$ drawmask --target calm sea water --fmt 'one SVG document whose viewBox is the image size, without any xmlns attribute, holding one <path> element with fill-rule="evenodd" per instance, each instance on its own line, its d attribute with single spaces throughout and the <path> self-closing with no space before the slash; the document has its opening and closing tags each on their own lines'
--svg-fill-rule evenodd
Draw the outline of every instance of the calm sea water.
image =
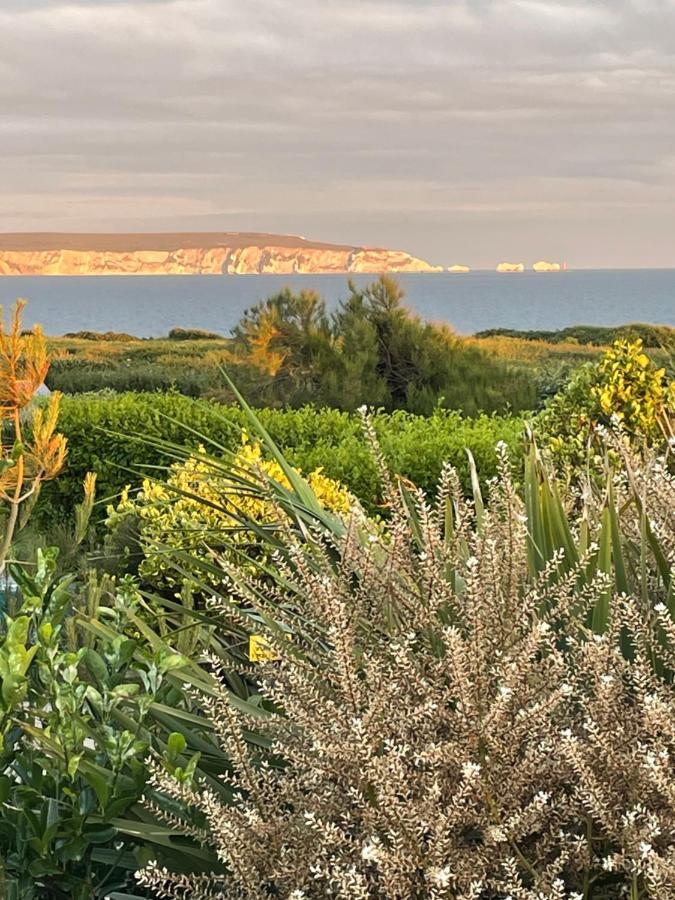
<svg viewBox="0 0 675 900">
<path fill-rule="evenodd" d="M 195 327 L 226 333 L 237 322 L 244 309 L 284 287 L 318 290 L 332 307 L 348 294 L 346 276 L 210 276 L 0 277 L 0 304 L 9 305 L 20 295 L 30 301 L 25 320 L 41 322 L 48 334 L 59 334 L 77 330 L 124 331 L 141 337 L 164 335 L 173 327 Z M 449 322 L 458 332 L 469 333 L 495 327 L 522 329 L 556 329 L 577 324 L 616 325 L 639 321 L 675 326 L 675 269 L 647 270 L 584 270 L 553 274 L 528 273 L 509 275 L 478 271 L 465 275 L 398 275 L 410 306 L 428 320 Z M 356 284 L 370 283 L 374 276 L 354 276 Z"/>
</svg>

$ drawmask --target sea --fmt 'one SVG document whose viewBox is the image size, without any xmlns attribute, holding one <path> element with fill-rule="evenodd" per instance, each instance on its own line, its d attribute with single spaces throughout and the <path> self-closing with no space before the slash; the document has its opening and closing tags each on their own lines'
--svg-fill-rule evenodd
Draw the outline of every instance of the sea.
<svg viewBox="0 0 675 900">
<path fill-rule="evenodd" d="M 6 309 L 20 296 L 28 301 L 24 323 L 40 322 L 49 335 L 85 330 L 126 332 L 139 337 L 163 336 L 175 327 L 198 328 L 228 334 L 246 308 L 286 287 L 294 291 L 315 290 L 324 297 L 330 310 L 349 294 L 347 275 L 221 275 L 203 276 L 82 276 L 0 277 L 0 301 Z M 491 271 L 473 271 L 468 274 L 404 274 L 396 276 L 405 293 L 405 303 L 427 320 L 447 323 L 462 335 L 493 328 L 528 330 L 553 330 L 579 324 L 610 326 L 638 322 L 675 326 L 675 269 L 570 270 L 558 273 L 499 274 Z M 375 276 L 357 275 L 350 278 L 358 287 L 370 283 Z"/>
</svg>

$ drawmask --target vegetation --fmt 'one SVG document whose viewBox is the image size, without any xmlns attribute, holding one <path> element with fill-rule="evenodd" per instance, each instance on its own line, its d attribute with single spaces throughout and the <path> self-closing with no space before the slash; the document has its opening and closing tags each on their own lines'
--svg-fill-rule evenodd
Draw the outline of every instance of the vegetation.
<svg viewBox="0 0 675 900">
<path fill-rule="evenodd" d="M 233 705 L 226 685 L 202 704 L 234 765 L 223 779 L 235 799 L 224 803 L 207 787 L 152 766 L 152 784 L 181 806 L 185 833 L 214 847 L 227 869 L 207 876 L 180 874 L 153 861 L 138 876 L 161 897 L 459 898 L 669 897 L 675 889 L 675 810 L 671 802 L 674 694 L 671 676 L 675 633 L 670 575 L 659 570 L 645 527 L 672 549 L 675 482 L 665 477 L 660 461 L 628 459 L 635 483 L 569 520 L 534 449 L 528 460 L 525 502 L 511 481 L 505 456 L 488 502 L 465 503 L 452 468 L 445 469 L 434 506 L 418 491 L 389 483 L 390 521 L 385 532 L 371 526 L 357 506 L 345 522 L 328 520 L 306 485 L 298 482 L 296 497 L 279 496 L 279 503 L 294 513 L 298 528 L 270 539 L 277 552 L 277 564 L 252 574 L 243 567 L 227 566 L 229 590 L 214 600 L 214 610 L 227 618 L 235 603 L 270 648 L 256 675 L 269 712 L 253 721 Z M 270 755 L 246 745 L 251 726 L 270 737 Z M 636 556 L 629 535 L 644 534 Z M 642 557 L 644 581 L 631 576 Z"/>
<path fill-rule="evenodd" d="M 0 393 L 13 434 L 5 433 L 0 500 L 7 553 L 0 608 L 0 896 L 13 900 L 147 900 L 158 898 L 433 900 L 664 900 L 675 897 L 675 587 L 675 480 L 671 447 L 675 410 L 670 370 L 635 341 L 578 350 L 586 363 L 537 416 L 467 415 L 436 403 L 427 417 L 406 410 L 250 409 L 233 384 L 226 382 L 227 405 L 173 393 L 101 394 L 32 400 L 49 363 L 39 330 L 21 333 L 18 312 L 9 334 L 0 333 Z M 228 344 L 206 337 L 198 345 L 232 356 L 234 372 L 266 371 L 271 392 L 281 372 L 298 400 L 323 370 L 326 347 L 340 377 L 361 379 L 364 394 L 385 389 L 394 406 L 432 396 L 450 370 L 438 334 L 387 302 L 388 286 L 352 296 L 332 320 L 314 296 L 283 295 L 251 312 Z M 502 341 L 540 353 L 539 342 L 485 337 L 481 351 L 462 341 L 459 358 L 497 359 Z M 95 353 L 115 359 L 131 345 L 114 339 L 95 346 Z M 194 340 L 174 340 L 178 358 L 189 360 Z M 267 341 L 270 320 L 284 337 Z"/>
<path fill-rule="evenodd" d="M 58 428 L 67 437 L 70 449 L 67 464 L 62 476 L 44 489 L 37 514 L 42 526 L 67 519 L 80 495 L 82 479 L 91 468 L 99 474 L 99 496 L 106 502 L 119 495 L 127 484 L 139 485 L 144 475 L 157 475 L 157 467 L 165 467 L 176 459 L 177 447 L 185 446 L 194 449 L 202 442 L 212 451 L 237 449 L 246 420 L 240 408 L 191 399 L 175 394 L 116 394 L 63 397 Z M 395 469 L 429 491 L 433 489 L 445 459 L 455 464 L 466 490 L 470 490 L 471 476 L 466 448 L 473 453 L 484 481 L 496 474 L 496 443 L 503 440 L 516 454 L 522 439 L 523 422 L 519 417 L 479 416 L 468 419 L 455 412 L 438 410 L 430 418 L 399 411 L 391 414 L 379 413 L 374 418 L 376 430 Z M 321 468 L 325 475 L 346 485 L 373 512 L 383 500 L 377 473 L 362 433 L 359 417 L 335 410 L 308 407 L 297 410 L 259 410 L 260 419 L 293 464 L 306 473 Z"/>
<path fill-rule="evenodd" d="M 223 386 L 222 370 L 224 366 L 260 406 L 302 406 L 308 403 L 353 411 L 364 403 L 389 410 L 401 409 L 428 415 L 438 406 L 468 413 L 531 409 L 536 403 L 536 385 L 526 368 L 482 351 L 478 343 L 457 337 L 448 328 L 424 323 L 403 306 L 403 293 L 394 280 L 385 277 L 364 289 L 350 285 L 350 295 L 331 317 L 322 298 L 314 292 L 285 290 L 247 311 L 229 339 L 196 330 L 173 329 L 167 340 L 141 341 L 54 340 L 55 359 L 50 372 L 49 387 L 69 393 L 86 392 L 105 388 L 120 391 L 162 391 L 173 389 L 190 396 L 232 401 L 232 393 Z"/>
<path fill-rule="evenodd" d="M 470 338 L 459 337 L 446 327 L 425 323 L 404 307 L 404 294 L 392 278 L 384 278 L 362 289 L 350 284 L 348 296 L 331 315 L 323 299 L 313 291 L 294 293 L 287 289 L 247 310 L 229 338 L 199 329 L 173 328 L 167 338 L 141 340 L 122 333 L 75 332 L 50 341 L 54 357 L 48 386 L 70 394 L 104 390 L 148 392 L 174 390 L 188 396 L 213 398 L 228 403 L 234 398 L 222 381 L 224 367 L 259 407 L 299 407 L 309 403 L 352 411 L 364 404 L 428 415 L 438 405 L 466 413 L 535 410 L 561 390 L 582 363 L 596 361 L 613 341 L 641 339 L 660 366 L 667 362 L 675 344 L 672 328 L 639 324 L 614 328 L 579 326 L 555 332 L 522 332 L 497 328 Z"/>
<path fill-rule="evenodd" d="M 146 478 L 141 489 L 132 497 L 126 488 L 119 503 L 109 507 L 106 523 L 108 547 L 112 549 L 105 558 L 124 556 L 127 567 L 135 555 L 139 558 L 138 573 L 146 584 L 156 588 L 170 587 L 180 596 L 186 587 L 192 591 L 205 579 L 217 586 L 223 582 L 223 574 L 215 571 L 209 578 L 198 565 L 191 578 L 193 563 L 211 559 L 214 553 L 225 554 L 236 561 L 242 554 L 257 555 L 259 543 L 257 530 L 241 529 L 236 538 L 236 555 L 229 552 L 231 548 L 220 543 L 220 534 L 236 519 L 254 520 L 258 527 L 274 525 L 280 514 L 274 501 L 242 493 L 231 479 L 232 472 L 255 479 L 262 475 L 289 490 L 291 485 L 280 464 L 263 459 L 259 443 L 251 443 L 245 434 L 242 446 L 219 472 L 214 472 L 205 459 L 205 449 L 199 446 L 197 455 L 172 465 L 164 484 Z M 318 500 L 327 511 L 346 514 L 353 499 L 339 483 L 325 476 L 321 469 L 315 469 L 306 477 Z M 190 555 L 180 573 L 175 570 L 171 553 L 177 550 Z"/>
<path fill-rule="evenodd" d="M 89 572 L 58 577 L 55 551 L 38 552 L 34 564 L 11 567 L 20 589 L 0 632 L 0 678 L 2 685 L 0 708 L 0 896 L 13 900 L 61 900 L 117 897 L 116 891 L 131 884 L 132 873 L 144 859 L 154 858 L 193 872 L 206 865 L 218 867 L 215 855 L 195 847 L 185 848 L 142 802 L 156 802 L 168 816 L 173 808 L 148 788 L 147 754 L 154 753 L 177 775 L 183 747 L 199 745 L 201 756 L 185 762 L 185 771 L 203 780 L 225 769 L 227 761 L 214 743 L 210 724 L 190 717 L 186 683 L 208 690 L 213 676 L 179 651 L 191 647 L 192 632 L 184 631 L 166 642 L 146 624 L 147 606 L 131 579 L 112 580 Z M 186 721 L 191 723 L 189 741 L 180 742 Z"/>
<path fill-rule="evenodd" d="M 675 340 L 675 329 L 669 327 L 639 323 L 635 323 L 616 327 L 588 326 L 578 325 L 555 331 L 537 330 L 523 331 L 508 329 L 492 329 L 476 333 L 476 338 L 485 338 L 501 336 L 551 344 L 574 343 L 585 345 L 606 346 L 620 340 L 634 341 L 640 339 L 645 347 L 652 348 L 672 347 Z"/>
<path fill-rule="evenodd" d="M 525 374 L 485 355 L 474 345 L 455 336 L 448 328 L 424 323 L 403 306 L 403 292 L 392 278 L 385 277 L 361 290 L 350 283 L 350 296 L 329 319 L 324 302 L 315 292 L 303 291 L 297 296 L 286 290 L 247 311 L 233 334 L 237 381 L 245 389 L 255 387 L 256 395 L 267 405 L 301 405 L 312 402 L 353 410 L 364 404 L 389 410 L 400 409 L 428 415 L 439 405 L 469 413 L 531 408 L 535 400 L 534 390 Z"/>
<path fill-rule="evenodd" d="M 3 537 L 0 543 L 0 574 L 4 571 L 7 558 L 15 533 L 23 525 L 19 512 L 34 504 L 43 483 L 54 478 L 62 468 L 66 453 L 66 440 L 55 431 L 59 410 L 60 394 L 52 394 L 47 408 L 35 410 L 30 428 L 30 438 L 24 438 L 25 423 L 23 413 L 46 376 L 49 366 L 43 335 L 38 327 L 28 335 L 21 334 L 20 319 L 22 304 L 18 303 L 15 308 L 10 332 L 6 332 L 0 308 L 0 499 L 4 504 L 6 514 L 2 522 Z"/>
<path fill-rule="evenodd" d="M 126 342 L 139 340 L 133 336 L 127 333 L 110 331 L 102 332 L 85 330 L 83 331 L 65 333 L 63 337 L 66 339 L 73 339 L 81 341 L 110 342 Z"/>
<path fill-rule="evenodd" d="M 405 308 L 402 291 L 392 279 L 383 279 L 361 290 L 350 284 L 350 294 L 332 315 L 316 292 L 285 290 L 247 310 L 229 338 L 197 329 L 174 328 L 167 338 L 140 340 L 121 333 L 78 332 L 50 340 L 54 357 L 48 386 L 71 394 L 103 390 L 147 392 L 168 391 L 231 402 L 234 396 L 224 385 L 221 369 L 226 368 L 258 407 L 299 407 L 309 403 L 352 411 L 364 404 L 389 410 L 400 409 L 427 415 L 438 405 L 468 413 L 538 409 L 563 388 L 580 365 L 597 360 L 614 340 L 640 337 L 660 365 L 667 363 L 674 344 L 672 328 L 638 325 L 612 329 L 581 326 L 556 332 L 516 332 L 498 328 L 469 338 L 458 337 L 446 327 L 424 323 Z"/>
<path fill-rule="evenodd" d="M 177 327 L 170 330 L 168 336 L 168 340 L 181 341 L 190 340 L 222 340 L 222 336 L 216 333 L 201 329 L 188 329 Z"/>
<path fill-rule="evenodd" d="M 675 383 L 668 381 L 665 367 L 657 367 L 643 350 L 641 339 L 632 342 L 621 340 L 608 350 L 599 362 L 579 369 L 564 389 L 553 398 L 538 418 L 539 431 L 549 436 L 549 444 L 555 453 L 574 467 L 578 467 L 593 456 L 592 445 L 599 425 L 606 427 L 616 424 L 633 440 L 654 445 L 662 444 L 673 437 L 672 417 L 675 410 Z"/>
</svg>

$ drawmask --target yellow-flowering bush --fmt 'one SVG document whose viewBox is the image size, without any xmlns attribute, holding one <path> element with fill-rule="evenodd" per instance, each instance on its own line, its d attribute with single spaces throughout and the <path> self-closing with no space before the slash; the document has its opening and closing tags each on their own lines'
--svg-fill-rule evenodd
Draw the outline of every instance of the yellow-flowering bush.
<svg viewBox="0 0 675 900">
<path fill-rule="evenodd" d="M 616 341 L 597 366 L 598 382 L 592 389 L 593 396 L 598 402 L 603 414 L 608 417 L 615 416 L 630 433 L 647 437 L 657 437 L 668 432 L 668 419 L 675 401 L 675 387 L 666 383 L 665 368 L 657 368 L 644 352 L 641 338 L 632 342 L 625 340 Z"/>
<path fill-rule="evenodd" d="M 111 534 L 122 532 L 129 522 L 135 520 L 137 537 L 141 553 L 139 572 L 143 579 L 157 587 L 169 587 L 176 590 L 185 580 L 167 560 L 173 550 L 183 550 L 198 560 L 213 561 L 213 552 L 220 550 L 218 535 L 236 525 L 239 517 L 264 525 L 279 522 L 279 511 L 272 501 L 243 490 L 239 480 L 204 461 L 204 448 L 199 448 L 199 455 L 172 465 L 165 484 L 146 479 L 133 499 L 126 488 L 117 506 L 108 508 L 107 526 Z M 261 446 L 244 435 L 242 445 L 232 462 L 232 471 L 255 482 L 270 479 L 290 489 L 290 484 L 280 464 L 263 458 Z M 340 483 L 327 477 L 319 467 L 305 477 L 323 507 L 332 512 L 346 515 L 354 498 Z M 255 533 L 243 530 L 236 533 L 237 541 L 250 554 L 256 541 Z M 215 580 L 196 565 L 192 573 L 196 583 L 214 584 Z"/>
<path fill-rule="evenodd" d="M 585 366 L 578 370 L 565 389 L 554 397 L 537 419 L 537 433 L 549 437 L 549 445 L 554 453 L 575 467 L 582 464 L 587 457 L 589 442 L 594 426 L 601 425 L 609 426 L 617 421 L 629 439 L 657 445 L 673 436 L 673 414 L 675 410 L 675 385 L 668 382 L 665 369 L 657 367 L 644 351 L 642 341 L 638 339 L 634 341 L 617 340 L 597 364 Z"/>
</svg>

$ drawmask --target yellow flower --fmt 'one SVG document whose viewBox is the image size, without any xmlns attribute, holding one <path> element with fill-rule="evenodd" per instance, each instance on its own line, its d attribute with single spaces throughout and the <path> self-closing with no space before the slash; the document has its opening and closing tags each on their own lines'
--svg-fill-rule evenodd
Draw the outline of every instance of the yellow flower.
<svg viewBox="0 0 675 900">
<path fill-rule="evenodd" d="M 258 540 L 254 532 L 232 530 L 239 519 L 250 520 L 261 525 L 275 524 L 279 518 L 279 510 L 273 502 L 260 495 L 246 492 L 238 481 L 224 471 L 216 470 L 196 455 L 172 466 L 165 486 L 146 479 L 135 500 L 130 500 L 126 491 L 116 509 L 108 508 L 108 522 L 115 526 L 124 515 L 136 514 L 141 520 L 141 542 L 145 557 L 140 567 L 141 574 L 152 583 L 176 586 L 183 579 L 170 563 L 171 550 L 181 550 L 200 560 L 213 564 L 212 548 L 222 553 L 224 531 L 228 529 L 228 541 L 246 545 L 248 553 Z M 232 472 L 254 483 L 270 479 L 290 490 L 290 482 L 279 464 L 264 458 L 260 445 L 244 434 L 241 445 L 232 462 Z M 353 496 L 338 482 L 324 475 L 321 469 L 316 469 L 306 477 L 318 500 L 325 509 L 337 514 L 347 514 L 354 501 Z M 220 580 L 216 574 L 197 569 L 194 576 L 202 581 L 216 582 Z M 198 454 L 205 455 L 205 448 L 199 447 Z"/>
<path fill-rule="evenodd" d="M 633 342 L 617 341 L 605 355 L 597 368 L 598 382 L 591 390 L 605 416 L 615 416 L 622 421 L 629 432 L 646 437 L 658 437 L 663 431 L 663 425 L 669 410 L 669 398 L 672 387 L 665 387 L 665 368 L 655 368 L 642 348 L 642 343 L 639 339 Z"/>
</svg>

